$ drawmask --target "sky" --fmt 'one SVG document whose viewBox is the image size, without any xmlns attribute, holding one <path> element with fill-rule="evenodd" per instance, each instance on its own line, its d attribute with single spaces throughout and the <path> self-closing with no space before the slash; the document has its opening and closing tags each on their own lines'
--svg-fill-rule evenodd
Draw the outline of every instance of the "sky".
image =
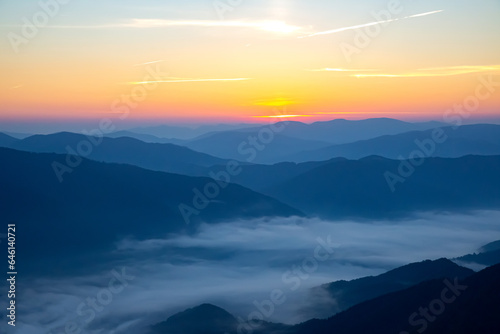
<svg viewBox="0 0 500 334">
<path fill-rule="evenodd" d="M 339 118 L 356 119 L 387 117 L 409 120 L 441 120 L 448 109 L 472 100 L 471 114 L 477 119 L 492 119 L 500 117 L 500 94 L 491 82 L 500 82 L 500 22 L 500 2 L 495 0 L 468 1 L 418 0 L 362 0 L 350 1 L 328 0 L 192 0 L 188 1 L 156 0 L 133 1 L 129 0 L 34 0 L 12 1 L 0 0 L 0 122 L 4 124 L 19 122 L 92 122 L 105 118 L 112 118 L 125 122 L 168 122 L 172 123 L 229 122 L 264 122 L 285 118 L 308 122 Z M 489 97 L 474 100 L 478 89 Z M 490 86 L 484 87 L 483 80 L 490 81 Z"/>
</svg>

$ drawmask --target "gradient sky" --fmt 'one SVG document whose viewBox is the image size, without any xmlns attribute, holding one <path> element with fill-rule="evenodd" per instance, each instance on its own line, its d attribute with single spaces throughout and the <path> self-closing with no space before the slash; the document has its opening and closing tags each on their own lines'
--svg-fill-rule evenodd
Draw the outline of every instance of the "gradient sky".
<svg viewBox="0 0 500 334">
<path fill-rule="evenodd" d="M 296 119 L 308 122 L 336 118 L 356 119 L 374 117 L 388 117 L 411 120 L 424 119 L 441 119 L 445 111 L 474 93 L 481 76 L 492 74 L 500 81 L 500 2 L 491 0 L 472 1 L 468 0 L 401 0 L 401 13 L 376 19 L 371 13 L 386 10 L 391 1 L 367 0 L 346 1 L 328 0 L 244 0 L 221 17 L 213 4 L 229 1 L 197 0 L 184 1 L 162 0 L 99 0 L 72 0 L 61 6 L 36 35 L 13 47 L 11 41 L 14 36 L 22 37 L 23 17 L 33 22 L 33 15 L 41 20 L 39 0 L 0 1 L 0 122 L 35 121 L 90 120 L 120 116 L 118 98 L 140 92 L 146 81 L 162 81 L 149 83 L 147 97 L 131 108 L 126 120 L 245 122 L 268 121 L 262 116 L 299 115 Z M 473 116 L 492 118 L 500 116 L 500 91 L 481 103 Z M 370 39 L 369 45 L 356 46 L 355 37 L 368 28 L 381 32 Z M 341 49 L 347 45 L 359 48 L 348 60 Z M 147 79 L 148 69 L 161 71 L 156 79 Z"/>
</svg>

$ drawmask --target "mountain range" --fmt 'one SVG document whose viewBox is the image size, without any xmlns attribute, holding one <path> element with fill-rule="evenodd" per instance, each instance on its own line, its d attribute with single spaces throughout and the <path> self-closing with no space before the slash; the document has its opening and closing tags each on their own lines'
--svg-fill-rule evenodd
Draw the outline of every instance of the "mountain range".
<svg viewBox="0 0 500 334">
<path fill-rule="evenodd" d="M 228 159 L 232 159 L 257 163 L 274 163 L 286 161 L 286 157 L 304 151 L 327 147 L 329 144 L 325 142 L 313 140 L 308 140 L 291 137 L 278 133 L 270 135 L 267 131 L 265 136 L 259 136 L 259 132 L 246 132 L 228 131 L 213 134 L 182 143 L 178 143 L 196 151 Z M 253 137 L 255 141 L 255 145 L 252 141 Z"/>
<path fill-rule="evenodd" d="M 185 139 L 180 137 L 174 138 L 159 138 L 151 135 L 158 135 L 158 131 L 151 131 L 147 135 L 134 133 L 134 129 L 114 133 L 107 135 L 112 137 L 123 136 L 128 136 L 149 142 L 167 142 L 187 147 L 197 151 L 223 158 L 241 160 L 252 159 L 247 162 L 270 164 L 285 161 L 306 161 L 299 159 L 300 155 L 309 152 L 321 152 L 333 144 L 348 143 L 365 139 L 369 139 L 384 135 L 392 135 L 412 131 L 432 129 L 445 124 L 436 122 L 411 123 L 385 118 L 351 121 L 339 119 L 326 122 L 317 122 L 310 124 L 298 122 L 279 122 L 272 126 L 252 126 L 247 124 L 243 127 L 203 133 L 195 138 Z M 336 155 L 323 155 L 321 160 L 328 160 Z M 250 154 L 253 150 L 257 154 Z"/>
<path fill-rule="evenodd" d="M 338 119 L 327 121 L 316 122 L 309 124 L 293 121 L 278 122 L 274 125 L 273 129 L 281 129 L 279 133 L 286 136 L 309 141 L 314 141 L 327 142 L 333 144 L 340 144 L 373 138 L 384 135 L 390 135 L 412 131 L 425 130 L 443 126 L 447 124 L 435 121 L 425 122 L 416 122 L 412 123 L 389 118 L 371 118 L 362 120 L 352 120 Z M 232 132 L 257 133 L 263 129 L 271 127 L 267 125 L 243 124 L 235 124 L 233 125 L 219 125 L 205 126 L 193 129 L 189 128 L 175 127 L 163 125 L 157 126 L 127 129 L 129 133 L 144 134 L 155 136 L 161 139 L 177 139 L 189 141 L 207 138 L 219 133 Z"/>
<path fill-rule="evenodd" d="M 488 124 L 478 124 L 456 127 L 446 126 L 435 128 L 438 124 L 432 123 L 423 125 L 410 127 L 406 126 L 401 128 L 423 128 L 423 130 L 415 130 L 393 134 L 394 131 L 379 132 L 380 136 L 365 135 L 370 139 L 358 140 L 363 132 L 352 131 L 352 135 L 345 137 L 344 144 L 337 144 L 333 145 L 325 139 L 320 140 L 313 136 L 303 136 L 300 130 L 295 131 L 286 131 L 290 128 L 283 126 L 283 131 L 276 133 L 271 132 L 265 127 L 242 129 L 209 133 L 187 140 L 159 138 L 151 135 L 138 134 L 128 131 L 122 131 L 106 135 L 113 138 L 129 137 L 150 143 L 168 143 L 186 147 L 190 149 L 224 159 L 232 159 L 260 164 L 273 164 L 283 162 L 298 162 L 323 161 L 338 157 L 342 157 L 350 159 L 358 159 L 372 155 L 376 155 L 392 159 L 408 159 L 414 151 L 420 151 L 423 156 L 430 157 L 459 157 L 472 154 L 481 155 L 500 155 L 500 125 Z M 300 129 L 308 129 L 319 125 L 315 123 L 310 125 L 300 123 L 296 124 L 292 122 L 287 125 Z M 440 137 L 444 141 L 437 143 L 429 143 L 433 138 L 435 131 L 439 131 Z M 339 131 L 336 126 L 332 133 Z"/>
<path fill-rule="evenodd" d="M 196 128 L 160 126 L 129 129 L 98 137 L 66 132 L 20 138 L 0 132 L 0 210 L 3 222 L 16 224 L 18 270 L 34 287 L 23 295 L 21 304 L 33 296 L 49 296 L 64 305 L 74 296 L 95 295 L 103 301 L 110 268 L 128 267 L 144 274 L 120 298 L 129 302 L 144 294 L 155 299 L 152 308 L 137 306 L 109 322 L 105 312 L 90 327 L 82 317 L 82 329 L 106 331 L 131 316 L 130 328 L 143 326 L 144 334 L 290 334 L 323 333 L 446 334 L 499 333 L 500 289 L 500 240 L 485 245 L 473 252 L 484 228 L 494 235 L 496 216 L 487 210 L 500 209 L 500 125 L 478 124 L 454 127 L 438 122 L 412 123 L 389 119 L 370 119 L 359 121 L 336 120 L 316 123 L 280 122 L 271 127 L 252 124 L 214 125 Z M 430 227 L 413 218 L 423 212 L 431 217 L 446 217 L 445 227 L 453 225 L 451 214 L 467 216 L 467 222 L 457 221 L 457 233 L 448 238 L 447 250 L 468 243 L 467 254 L 452 260 L 425 255 L 434 259 L 398 267 L 377 276 L 335 281 L 331 277 L 360 277 L 359 272 L 378 272 L 379 260 L 407 247 L 404 240 L 391 241 L 393 230 L 413 235 L 413 229 L 406 230 L 406 221 L 427 233 L 415 233 L 415 238 L 435 237 L 435 226 Z M 324 262 L 313 283 L 308 282 L 305 291 L 286 297 L 297 302 L 260 321 L 231 313 L 245 308 L 241 300 L 231 305 L 229 296 L 257 294 L 284 269 L 291 273 L 313 272 L 320 267 L 317 258 L 329 230 L 336 232 L 337 241 L 350 245 L 332 258 L 332 268 Z M 38 317 L 60 329 L 59 316 L 36 303 Z M 378 234 L 359 247 L 356 243 L 381 224 L 387 228 L 383 239 Z M 231 312 L 206 303 L 172 315 L 172 311 L 209 300 L 224 303 Z M 189 297 L 178 301 L 162 301 L 164 289 Z M 298 324 L 271 323 L 269 319 L 308 320 Z M 485 218 L 476 225 L 475 210 L 483 210 Z M 347 271 L 341 275 L 329 276 L 334 267 Z M 320 245 L 304 254 L 314 239 Z M 52 297 L 54 281 L 62 287 Z M 244 285 L 255 277 L 253 290 Z M 364 253 L 379 258 L 363 260 Z M 378 246 L 379 240 L 388 240 L 388 245 Z M 100 272 L 105 280 L 97 282 Z"/>
<path fill-rule="evenodd" d="M 337 158 L 325 161 L 298 163 L 285 162 L 272 165 L 252 164 L 232 161 L 239 165 L 238 172 L 228 177 L 226 170 L 230 160 L 222 159 L 173 144 L 146 143 L 129 137 L 111 138 L 99 138 L 70 133 L 59 133 L 51 135 L 36 135 L 20 140 L 3 137 L 10 148 L 32 152 L 77 153 L 82 141 L 89 144 L 94 140 L 99 144 L 87 146 L 91 151 L 83 157 L 97 161 L 128 164 L 151 170 L 194 176 L 211 177 L 223 182 L 235 183 L 272 197 L 309 215 L 327 218 L 354 217 L 379 218 L 403 215 L 417 211 L 490 209 L 500 207 L 500 177 L 497 172 L 500 167 L 500 156 L 467 156 L 456 158 L 427 158 L 417 162 L 408 160 L 395 160 L 372 156 L 356 160 Z M 494 141 L 497 135 L 495 131 L 483 131 L 483 138 Z M 464 132 L 477 133 L 476 128 L 463 126 Z"/>
<path fill-rule="evenodd" d="M 486 124 L 476 124 L 457 127 L 444 127 L 440 129 L 443 142 L 429 144 L 433 137 L 434 129 L 422 131 L 414 131 L 393 135 L 386 135 L 366 140 L 340 145 L 334 145 L 314 150 L 305 151 L 282 158 L 286 161 L 299 162 L 327 160 L 336 157 L 344 157 L 350 159 L 358 159 L 372 155 L 376 155 L 393 159 L 407 159 L 413 151 L 421 151 L 426 157 L 459 157 L 470 154 L 485 155 L 500 155 L 500 125 Z"/>
<path fill-rule="evenodd" d="M 53 257 L 55 262 L 58 257 L 74 253 L 83 253 L 110 248 L 120 238 L 131 236 L 137 239 L 165 236 L 169 233 L 194 230 L 200 221 L 211 223 L 233 219 L 279 216 L 303 215 L 301 212 L 269 197 L 235 184 L 225 184 L 215 198 L 205 192 L 207 184 L 216 185 L 212 179 L 195 177 L 147 170 L 132 165 L 105 163 L 83 159 L 80 165 L 72 168 L 64 175 L 64 182 L 59 182 L 54 169 L 55 162 L 61 165 L 67 164 L 67 156 L 59 154 L 33 153 L 0 148 L 0 158 L 4 163 L 0 167 L 0 210 L 5 221 L 16 222 L 20 231 L 18 237 L 24 245 L 20 249 L 25 261 Z M 182 204 L 190 208 L 183 214 L 178 207 Z M 210 194 L 216 191 L 211 188 Z"/>
<path fill-rule="evenodd" d="M 42 153 L 53 153 L 79 155 L 96 161 L 131 164 L 151 170 L 192 175 L 200 175 L 204 173 L 207 167 L 218 164 L 224 164 L 228 161 L 202 153 L 196 152 L 188 148 L 172 144 L 146 143 L 137 139 L 127 137 L 111 138 L 88 137 L 84 135 L 65 132 L 48 135 L 36 135 L 20 140 L 10 141 L 1 146 L 19 150 Z"/>
<path fill-rule="evenodd" d="M 434 211 L 486 209 L 494 209 L 500 207 L 500 156 L 468 156 L 454 159 L 438 158 L 428 158 L 418 167 L 413 166 L 411 161 L 399 161 L 373 156 L 357 160 L 337 159 L 282 182 L 271 186 L 261 192 L 280 200 L 309 214 L 327 218 L 358 217 L 378 218 L 398 215 L 416 211 Z M 399 182 L 394 183 L 388 173 L 396 178 L 399 174 Z"/>
</svg>

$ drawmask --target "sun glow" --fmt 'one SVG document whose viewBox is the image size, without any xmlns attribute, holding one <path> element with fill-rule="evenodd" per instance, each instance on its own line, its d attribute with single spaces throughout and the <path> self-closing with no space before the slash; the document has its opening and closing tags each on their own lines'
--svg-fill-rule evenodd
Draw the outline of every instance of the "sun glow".
<svg viewBox="0 0 500 334">
<path fill-rule="evenodd" d="M 263 100 L 259 100 L 254 103 L 254 105 L 258 106 L 277 107 L 282 107 L 291 105 L 296 104 L 296 101 L 290 99 L 282 98 L 275 98 L 277 99 Z"/>
</svg>

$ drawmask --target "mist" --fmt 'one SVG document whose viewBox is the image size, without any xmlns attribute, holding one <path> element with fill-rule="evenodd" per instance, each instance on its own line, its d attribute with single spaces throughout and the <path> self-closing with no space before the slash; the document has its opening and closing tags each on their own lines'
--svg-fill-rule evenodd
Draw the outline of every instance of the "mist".
<svg viewBox="0 0 500 334">
<path fill-rule="evenodd" d="M 276 307 L 265 320 L 292 324 L 307 320 L 311 315 L 300 312 L 310 296 L 310 288 L 340 279 L 348 280 L 370 275 L 377 275 L 399 266 L 428 259 L 452 258 L 475 252 L 480 246 L 500 238 L 500 211 L 478 211 L 468 214 L 421 213 L 405 220 L 393 221 L 329 221 L 313 218 L 273 218 L 234 221 L 215 225 L 203 224 L 194 235 L 168 235 L 149 240 L 124 239 L 116 243 L 106 271 L 93 272 L 91 263 L 87 275 L 68 278 L 42 278 L 29 282 L 19 282 L 21 294 L 18 298 L 18 329 L 20 333 L 139 333 L 148 326 L 166 319 L 173 314 L 203 303 L 213 303 L 246 320 L 251 312 L 276 289 L 283 293 L 284 302 Z M 89 300 L 97 300 L 97 307 L 88 306 Z"/>
</svg>

